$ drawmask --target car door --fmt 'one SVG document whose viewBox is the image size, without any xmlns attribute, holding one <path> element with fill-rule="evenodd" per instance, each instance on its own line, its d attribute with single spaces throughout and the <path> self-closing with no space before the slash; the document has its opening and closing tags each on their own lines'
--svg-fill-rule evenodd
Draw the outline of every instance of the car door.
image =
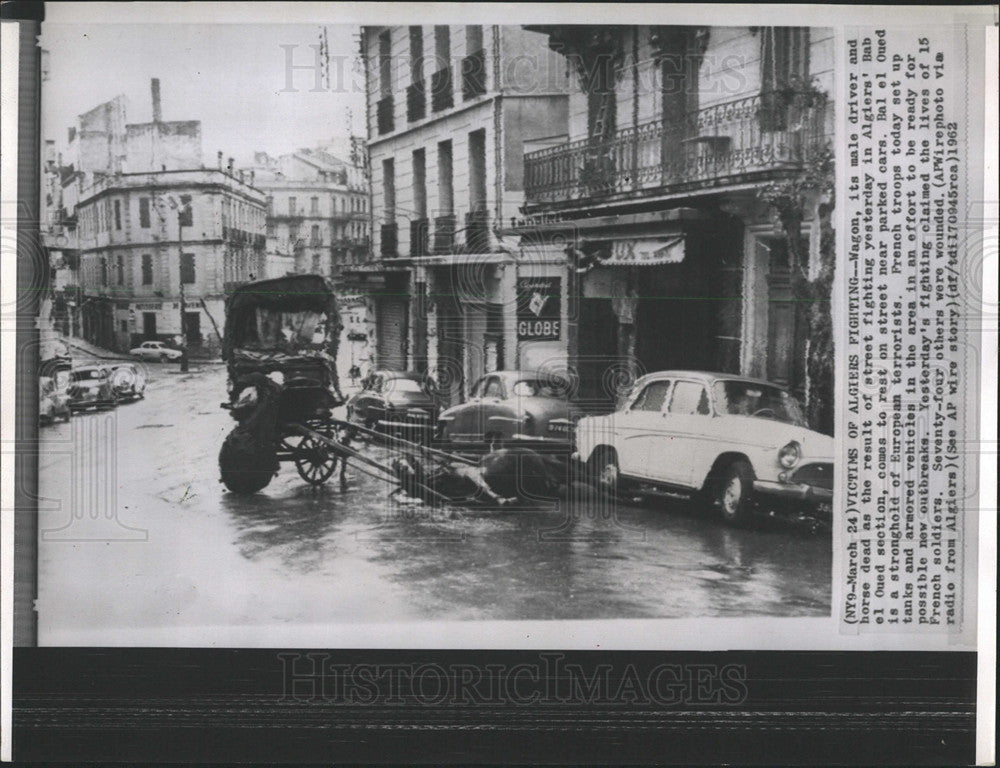
<svg viewBox="0 0 1000 768">
<path fill-rule="evenodd" d="M 671 388 L 672 380 L 662 379 L 650 382 L 635 396 L 624 410 L 613 414 L 616 449 L 618 453 L 620 471 L 627 475 L 642 478 L 649 478 L 649 453 L 657 438 L 656 430 L 660 428 L 661 414 Z"/>
<path fill-rule="evenodd" d="M 469 442 L 482 435 L 481 417 L 482 397 L 490 379 L 496 377 L 488 376 L 479 379 L 471 389 L 469 399 L 463 404 L 457 407 L 453 413 L 453 417 L 447 433 L 452 440 L 459 442 Z"/>
<path fill-rule="evenodd" d="M 691 379 L 677 379 L 661 415 L 661 425 L 656 442 L 650 446 L 650 478 L 672 484 L 687 487 L 693 484 L 694 466 L 700 464 L 699 455 L 705 451 L 710 438 L 711 410 L 707 387 L 703 382 Z"/>
</svg>

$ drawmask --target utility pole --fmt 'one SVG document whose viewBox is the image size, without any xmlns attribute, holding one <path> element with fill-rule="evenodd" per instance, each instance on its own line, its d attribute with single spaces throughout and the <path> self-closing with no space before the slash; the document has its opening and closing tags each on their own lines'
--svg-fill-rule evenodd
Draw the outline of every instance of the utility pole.
<svg viewBox="0 0 1000 768">
<path fill-rule="evenodd" d="M 182 200 L 177 208 L 178 220 L 179 273 L 179 293 L 181 346 L 180 371 L 185 372 L 189 371 L 188 350 L 186 331 L 186 303 L 184 281 L 183 223 L 187 205 Z"/>
</svg>

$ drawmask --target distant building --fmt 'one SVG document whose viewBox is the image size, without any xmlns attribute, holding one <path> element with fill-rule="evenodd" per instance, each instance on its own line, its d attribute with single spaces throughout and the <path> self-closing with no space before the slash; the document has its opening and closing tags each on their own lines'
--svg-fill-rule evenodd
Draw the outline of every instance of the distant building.
<svg viewBox="0 0 1000 768">
<path fill-rule="evenodd" d="M 144 340 L 185 338 L 192 350 L 217 350 L 224 322 L 223 307 L 225 292 L 235 285 L 262 277 L 265 271 L 265 194 L 253 188 L 245 174 L 233 172 L 232 164 L 207 169 L 202 163 L 201 130 L 199 121 L 161 121 L 158 80 L 152 80 L 153 122 L 128 125 L 124 99 L 120 96 L 80 116 L 78 126 L 70 130 L 67 158 L 49 158 L 45 168 L 49 227 L 46 237 L 58 289 L 52 312 L 66 330 L 100 346 L 124 351 Z M 181 294 L 187 307 L 181 321 Z"/>
<path fill-rule="evenodd" d="M 376 300 L 378 366 L 423 369 L 435 374 L 453 402 L 464 397 L 472 383 L 486 371 L 531 363 L 536 359 L 518 347 L 513 307 L 519 278 L 560 276 L 563 264 L 524 263 L 494 232 L 499 225 L 517 214 L 524 201 L 523 143 L 566 133 L 569 88 L 565 64 L 547 48 L 547 36 L 512 26 L 427 26 L 363 27 L 361 46 L 365 63 L 368 140 L 373 194 L 374 250 L 379 263 L 357 273 Z"/>
<path fill-rule="evenodd" d="M 267 247 L 269 276 L 279 276 L 289 272 L 320 274 L 335 279 L 339 278 L 343 266 L 365 262 L 370 247 L 368 193 L 356 167 L 320 148 L 311 148 L 274 158 L 263 152 L 257 152 L 252 170 L 254 185 L 265 193 L 267 201 Z"/>
</svg>

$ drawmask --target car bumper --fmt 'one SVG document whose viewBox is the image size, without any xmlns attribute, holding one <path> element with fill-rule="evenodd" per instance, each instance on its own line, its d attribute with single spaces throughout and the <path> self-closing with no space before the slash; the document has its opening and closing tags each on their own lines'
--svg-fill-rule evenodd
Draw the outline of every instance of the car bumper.
<svg viewBox="0 0 1000 768">
<path fill-rule="evenodd" d="M 804 510 L 820 517 L 828 519 L 832 517 L 832 502 L 833 494 L 832 489 L 801 483 L 786 483 L 771 481 L 755 480 L 753 489 L 759 503 L 765 503 L 769 501 L 782 506 L 789 506 L 799 510 Z"/>
</svg>

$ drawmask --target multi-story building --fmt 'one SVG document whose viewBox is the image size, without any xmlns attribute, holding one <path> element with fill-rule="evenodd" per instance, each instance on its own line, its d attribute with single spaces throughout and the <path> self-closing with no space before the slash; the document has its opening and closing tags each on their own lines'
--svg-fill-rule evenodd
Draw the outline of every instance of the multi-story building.
<svg viewBox="0 0 1000 768">
<path fill-rule="evenodd" d="M 373 193 L 372 212 L 374 248 L 381 265 L 367 275 L 368 290 L 375 296 L 378 337 L 376 361 L 379 366 L 424 369 L 437 374 L 440 384 L 455 401 L 466 393 L 470 382 L 489 369 L 515 367 L 532 361 L 518 345 L 513 312 L 519 278 L 544 276 L 564 264 L 525 261 L 495 234 L 496 226 L 517 214 L 524 201 L 523 143 L 566 132 L 568 81 L 564 63 L 547 49 L 547 35 L 511 26 L 444 26 L 368 27 L 362 28 L 361 51 L 365 63 L 368 141 Z"/>
<path fill-rule="evenodd" d="M 561 315 L 563 333 L 551 352 L 579 375 L 582 399 L 611 400 L 617 393 L 607 382 L 629 382 L 639 372 L 671 368 L 708 369 L 757 376 L 788 385 L 802 398 L 832 385 L 832 365 L 808 364 L 829 324 L 829 289 L 832 265 L 828 190 L 833 188 L 829 146 L 833 130 L 833 39 L 830 30 L 768 27 L 528 26 L 544 36 L 574 74 L 565 139 L 530 149 L 524 156 L 525 215 L 508 232 L 519 235 L 522 249 L 566 256 L 567 299 Z M 817 427 L 831 424 L 821 413 Z"/>
<path fill-rule="evenodd" d="M 207 168 L 202 164 L 201 131 L 199 121 L 166 122 L 160 118 L 159 81 L 152 81 L 153 117 L 152 123 L 126 124 L 123 99 L 115 99 L 81 116 L 79 130 L 70 132 L 70 151 L 74 161 L 68 168 L 59 164 L 57 171 L 64 180 L 61 218 L 72 222 L 76 239 L 79 331 L 88 342 L 123 351 L 144 340 L 182 337 L 190 348 L 217 349 L 224 323 L 223 306 L 227 288 L 265 275 L 265 195 L 251 185 L 245 174 L 226 167 Z"/>
<path fill-rule="evenodd" d="M 235 285 L 262 277 L 265 267 L 265 197 L 245 180 L 224 170 L 199 168 L 125 174 L 104 178 L 85 190 L 77 208 L 81 286 L 83 298 L 82 333 L 88 341 L 111 349 L 126 350 L 145 340 L 176 338 L 183 332 L 187 347 L 217 349 L 224 323 L 224 294 Z M 182 331 L 181 302 L 185 305 Z"/>
<path fill-rule="evenodd" d="M 267 249 L 269 262 L 283 274 L 288 271 L 319 274 L 337 279 L 343 267 L 367 261 L 370 242 L 367 188 L 357 176 L 357 168 L 320 148 L 302 150 L 273 159 L 262 151 L 255 154 L 253 184 L 267 195 Z"/>
</svg>

